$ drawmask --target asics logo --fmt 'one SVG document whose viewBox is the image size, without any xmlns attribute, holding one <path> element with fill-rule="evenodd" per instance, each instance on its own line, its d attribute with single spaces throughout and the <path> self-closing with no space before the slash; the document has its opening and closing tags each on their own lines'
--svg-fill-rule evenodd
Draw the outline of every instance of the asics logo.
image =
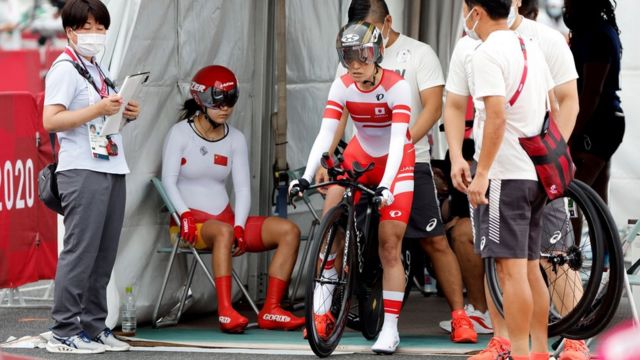
<svg viewBox="0 0 640 360">
<path fill-rule="evenodd" d="M 344 42 L 352 42 L 356 41 L 360 38 L 358 34 L 353 34 L 346 34 L 342 37 L 341 41 Z"/>
<path fill-rule="evenodd" d="M 264 314 L 263 318 L 264 320 L 280 322 L 290 322 L 291 318 L 289 316 L 273 314 Z"/>
<path fill-rule="evenodd" d="M 562 235 L 560 231 L 556 231 L 550 239 L 550 243 L 553 244 L 557 243 L 562 237 Z"/>
<path fill-rule="evenodd" d="M 432 231 L 435 227 L 437 224 L 437 220 L 436 218 L 432 218 L 429 222 L 426 228 L 426 231 Z"/>
<path fill-rule="evenodd" d="M 397 217 L 398 217 L 402 215 L 402 212 L 398 210 L 395 210 L 390 212 L 390 216 L 394 218 Z"/>
<path fill-rule="evenodd" d="M 231 322 L 231 318 L 226 316 L 219 316 L 219 322 L 223 324 L 227 324 Z"/>
</svg>

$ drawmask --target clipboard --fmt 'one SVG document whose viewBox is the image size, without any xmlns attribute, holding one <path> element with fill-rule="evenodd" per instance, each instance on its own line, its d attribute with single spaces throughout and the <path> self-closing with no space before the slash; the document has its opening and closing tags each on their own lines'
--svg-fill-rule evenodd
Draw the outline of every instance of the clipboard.
<svg viewBox="0 0 640 360">
<path fill-rule="evenodd" d="M 110 135 L 118 133 L 124 124 L 125 120 L 123 114 L 125 106 L 132 98 L 139 89 L 148 81 L 151 72 L 141 72 L 136 74 L 128 75 L 125 79 L 118 94 L 122 96 L 123 104 L 118 113 L 106 117 L 106 120 L 102 128 L 100 135 L 103 136 Z"/>
</svg>

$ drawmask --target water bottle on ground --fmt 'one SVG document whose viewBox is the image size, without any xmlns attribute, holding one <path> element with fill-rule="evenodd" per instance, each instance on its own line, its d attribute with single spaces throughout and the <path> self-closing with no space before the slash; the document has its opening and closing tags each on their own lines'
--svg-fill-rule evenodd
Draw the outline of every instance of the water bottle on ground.
<svg viewBox="0 0 640 360">
<path fill-rule="evenodd" d="M 125 299 L 121 309 L 122 331 L 123 335 L 127 336 L 131 336 L 135 335 L 136 329 L 136 313 L 135 300 L 133 294 L 133 286 L 128 286 L 125 290 Z"/>
</svg>

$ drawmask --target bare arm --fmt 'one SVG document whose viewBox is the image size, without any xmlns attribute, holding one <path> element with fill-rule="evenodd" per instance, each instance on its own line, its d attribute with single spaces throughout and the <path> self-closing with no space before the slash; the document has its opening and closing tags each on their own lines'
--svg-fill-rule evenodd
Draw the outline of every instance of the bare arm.
<svg viewBox="0 0 640 360">
<path fill-rule="evenodd" d="M 477 173 L 487 177 L 490 168 L 494 161 L 500 147 L 502 143 L 506 127 L 505 98 L 501 96 L 486 96 L 484 100 L 486 112 L 486 119 L 484 127 L 483 140 L 481 152 L 478 161 Z"/>
<path fill-rule="evenodd" d="M 467 192 L 470 204 L 474 207 L 488 203 L 486 196 L 489 182 L 488 175 L 490 169 L 496 157 L 503 140 L 506 127 L 505 98 L 501 96 L 486 96 L 484 100 L 486 112 L 486 120 L 484 126 L 483 140 L 476 173 L 469 187 Z"/>
<path fill-rule="evenodd" d="M 449 147 L 449 151 L 451 162 L 451 175 L 453 184 L 460 192 L 466 192 L 468 184 L 472 181 L 468 164 L 463 157 L 462 149 L 464 138 L 466 109 L 467 105 L 467 97 L 450 92 L 448 92 L 446 100 L 444 114 L 445 134 Z"/>
<path fill-rule="evenodd" d="M 420 92 L 420 95 L 423 108 L 414 124 L 410 129 L 413 145 L 425 136 L 438 120 L 442 114 L 442 98 L 444 86 L 437 86 L 425 89 Z"/>
<path fill-rule="evenodd" d="M 579 102 L 577 90 L 577 80 L 573 80 L 557 86 L 553 90 L 558 106 L 559 106 L 558 113 L 554 118 L 564 139 L 568 141 L 574 128 L 579 110 Z"/>
<path fill-rule="evenodd" d="M 95 104 L 78 110 L 67 110 L 65 106 L 57 104 L 44 106 L 43 113 L 43 126 L 46 131 L 51 132 L 56 132 L 69 130 L 75 128 L 84 124 L 91 120 L 101 116 L 112 115 L 118 112 L 122 101 L 120 95 L 111 95 Z"/>
<path fill-rule="evenodd" d="M 583 68 L 583 86 L 579 95 L 579 111 L 575 127 L 575 133 L 580 133 L 583 131 L 587 121 L 591 118 L 599 103 L 603 85 L 610 67 L 610 64 L 606 63 L 586 63 Z"/>
</svg>

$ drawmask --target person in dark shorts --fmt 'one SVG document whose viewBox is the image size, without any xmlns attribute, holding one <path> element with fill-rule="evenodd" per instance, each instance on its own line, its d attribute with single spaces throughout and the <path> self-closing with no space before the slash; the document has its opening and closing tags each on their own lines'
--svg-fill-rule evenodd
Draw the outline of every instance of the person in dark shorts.
<svg viewBox="0 0 640 360">
<path fill-rule="evenodd" d="M 622 142 L 625 130 L 625 118 L 621 106 L 621 101 L 617 93 L 620 88 L 619 78 L 622 49 L 613 4 L 611 0 L 597 0 L 587 1 L 567 0 L 565 4 L 565 22 L 571 31 L 570 44 L 579 76 L 578 83 L 578 90 L 580 97 L 580 109 L 574 130 L 569 143 L 572 156 L 577 168 L 576 178 L 588 184 L 607 202 L 610 164 L 610 160 Z"/>
</svg>

